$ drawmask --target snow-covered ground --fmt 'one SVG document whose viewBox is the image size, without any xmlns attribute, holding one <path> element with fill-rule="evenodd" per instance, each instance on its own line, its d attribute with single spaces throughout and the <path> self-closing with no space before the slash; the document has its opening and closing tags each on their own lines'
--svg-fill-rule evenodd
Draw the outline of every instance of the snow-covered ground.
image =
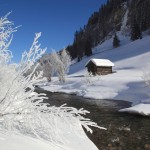
<svg viewBox="0 0 150 150">
<path fill-rule="evenodd" d="M 143 78 L 142 79 L 143 74 L 150 70 L 150 60 L 149 62 L 150 55 L 150 50 L 149 46 L 150 40 L 150 36 L 146 36 L 142 39 L 131 42 L 129 38 L 122 36 L 119 33 L 119 38 L 121 42 L 121 47 L 113 49 L 112 44 L 112 39 L 107 40 L 102 44 L 92 49 L 94 54 L 90 57 L 84 57 L 83 60 L 78 63 L 73 64 L 70 69 L 69 75 L 66 78 L 66 83 L 60 83 L 56 77 L 53 77 L 51 83 L 47 83 L 40 86 L 45 89 L 52 92 L 63 92 L 71 94 L 72 93 L 88 98 L 95 99 L 107 99 L 124 100 L 129 101 L 133 103 L 133 105 L 141 103 L 150 103 L 149 94 L 149 88 L 146 87 Z M 116 65 L 113 68 L 114 73 L 109 75 L 92 77 L 88 76 L 85 65 L 91 58 L 109 59 Z M 143 110 L 142 114 L 149 114 Z M 150 107 L 149 110 L 150 112 Z"/>
<path fill-rule="evenodd" d="M 70 143 L 64 144 L 64 145 L 60 143 L 61 144 L 52 143 L 44 141 L 27 136 L 12 134 L 4 134 L 0 132 L 0 149 L 3 150 L 98 150 L 94 144 L 88 139 L 86 135 L 83 135 L 81 134 L 81 138 L 75 134 L 72 134 L 72 142 Z M 77 131 L 79 132 L 77 133 L 81 133 L 86 134 L 84 133 L 83 133 L 83 129 L 82 130 L 81 128 L 82 132 Z"/>
<path fill-rule="evenodd" d="M 2 128 L 0 131 L 0 150 L 98 150 L 98 149 L 89 138 L 88 138 L 80 124 L 78 122 L 74 122 L 74 125 L 72 126 L 67 122 L 65 122 L 56 118 L 55 118 L 58 122 L 57 127 L 54 129 L 55 131 L 60 133 L 59 138 L 60 141 L 58 142 L 52 140 L 52 142 L 41 139 L 33 138 L 33 137 L 20 134 L 13 133 L 12 131 L 8 132 L 5 133 Z M 60 129 L 58 132 L 57 129 Z"/>
<path fill-rule="evenodd" d="M 150 104 L 138 104 L 134 106 L 129 108 L 119 110 L 121 111 L 119 112 L 125 112 L 134 113 L 138 113 L 144 115 L 150 115 Z"/>
</svg>

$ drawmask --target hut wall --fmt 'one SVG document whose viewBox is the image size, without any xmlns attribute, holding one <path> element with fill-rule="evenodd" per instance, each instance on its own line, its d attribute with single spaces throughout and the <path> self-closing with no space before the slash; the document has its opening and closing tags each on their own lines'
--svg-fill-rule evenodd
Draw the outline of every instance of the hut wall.
<svg viewBox="0 0 150 150">
<path fill-rule="evenodd" d="M 105 75 L 113 73 L 112 72 L 112 67 L 97 67 L 96 73 L 99 75 Z"/>
</svg>

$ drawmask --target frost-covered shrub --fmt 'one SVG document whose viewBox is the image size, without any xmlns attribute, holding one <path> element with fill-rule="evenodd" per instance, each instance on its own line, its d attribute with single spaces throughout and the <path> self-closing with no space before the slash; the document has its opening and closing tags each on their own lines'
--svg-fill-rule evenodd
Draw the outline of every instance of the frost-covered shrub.
<svg viewBox="0 0 150 150">
<path fill-rule="evenodd" d="M 144 81 L 146 87 L 145 88 L 146 92 L 144 93 L 148 96 L 146 97 L 150 97 L 150 91 L 149 93 L 150 89 L 150 72 L 144 72 L 142 76 L 142 78 Z M 141 102 L 147 103 L 150 103 L 150 99 L 147 99 Z"/>
<path fill-rule="evenodd" d="M 143 79 L 146 85 L 146 86 L 150 86 L 150 72 L 147 72 L 143 73 L 142 79 Z"/>
<path fill-rule="evenodd" d="M 88 126 L 94 126 L 100 128 L 96 123 L 92 122 L 88 119 L 83 117 L 88 111 L 82 109 L 78 110 L 76 108 L 70 107 L 63 105 L 59 107 L 52 106 L 48 107 L 46 103 L 42 103 L 43 99 L 47 98 L 45 94 L 41 93 L 39 94 L 34 91 L 34 84 L 41 81 L 42 73 L 41 71 L 35 76 L 34 72 L 38 66 L 37 62 L 32 72 L 32 73 L 25 77 L 24 75 L 26 71 L 30 69 L 44 53 L 46 49 L 42 49 L 38 43 L 38 39 L 41 35 L 41 33 L 36 34 L 32 45 L 29 52 L 24 52 L 22 56 L 21 60 L 19 64 L 15 64 L 11 63 L 12 54 L 8 49 L 12 39 L 12 35 L 16 28 L 13 28 L 13 23 L 7 19 L 7 15 L 0 19 L 0 69 L 1 67 L 0 76 L 0 130 L 5 132 L 6 131 L 15 132 L 29 135 L 48 140 L 48 141 L 56 143 L 57 142 L 64 142 L 65 138 L 62 130 L 62 126 L 66 124 L 73 130 L 74 124 L 84 126 L 88 131 L 93 132 Z"/>
<path fill-rule="evenodd" d="M 67 73 L 69 72 L 69 68 L 71 64 L 71 58 L 67 51 L 66 51 L 64 48 L 60 54 L 58 53 L 57 53 L 54 49 L 51 55 L 50 56 L 50 61 L 49 63 L 51 67 L 51 74 L 54 75 L 52 74 L 57 74 L 57 75 L 59 79 L 59 81 L 64 82 L 66 81 L 66 77 L 65 79 Z"/>
<path fill-rule="evenodd" d="M 84 75 L 84 77 L 83 82 L 87 85 L 93 84 L 94 82 L 92 77 L 93 77 L 92 73 L 90 73 L 86 71 Z"/>
<path fill-rule="evenodd" d="M 63 65 L 63 68 L 66 75 L 69 71 L 69 70 L 71 63 L 71 57 L 67 51 L 66 49 L 63 49 L 61 53 L 60 54 L 60 59 Z"/>
<path fill-rule="evenodd" d="M 93 85 L 97 83 L 97 82 L 101 80 L 101 76 L 99 75 L 94 75 L 90 72 L 86 71 L 84 75 L 83 82 L 87 85 Z"/>
</svg>

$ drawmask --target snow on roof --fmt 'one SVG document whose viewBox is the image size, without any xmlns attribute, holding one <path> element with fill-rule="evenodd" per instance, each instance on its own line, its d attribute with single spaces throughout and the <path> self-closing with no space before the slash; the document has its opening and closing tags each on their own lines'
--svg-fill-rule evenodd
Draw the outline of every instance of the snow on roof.
<svg viewBox="0 0 150 150">
<path fill-rule="evenodd" d="M 90 59 L 86 64 L 85 66 L 87 66 L 87 64 L 91 61 L 97 66 L 114 66 L 114 62 L 113 64 L 110 60 L 106 59 L 97 59 L 93 58 L 95 59 Z"/>
</svg>

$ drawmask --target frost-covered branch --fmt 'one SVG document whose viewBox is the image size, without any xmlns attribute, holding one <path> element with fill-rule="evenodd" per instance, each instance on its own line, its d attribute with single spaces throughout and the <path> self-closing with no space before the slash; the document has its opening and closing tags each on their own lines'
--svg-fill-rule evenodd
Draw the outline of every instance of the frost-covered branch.
<svg viewBox="0 0 150 150">
<path fill-rule="evenodd" d="M 2 63 L 9 62 L 12 57 L 12 53 L 11 52 L 8 48 L 11 43 L 11 42 L 13 38 L 12 32 L 13 33 L 17 31 L 17 26 L 15 29 L 13 26 L 13 22 L 8 20 L 7 17 L 8 17 L 10 13 L 7 14 L 3 17 L 0 18 L 0 63 Z"/>
<path fill-rule="evenodd" d="M 21 68 L 22 66 L 25 71 L 27 70 L 25 69 L 30 69 L 31 65 L 32 67 L 36 61 L 40 59 L 41 56 L 45 53 L 46 49 L 47 48 L 43 49 L 40 48 L 41 44 L 38 44 L 38 40 L 41 35 L 41 33 L 36 33 L 36 35 L 34 39 L 33 43 L 29 51 L 30 52 L 24 51 L 24 53 L 22 55 L 21 64 L 20 62 Z"/>
</svg>

